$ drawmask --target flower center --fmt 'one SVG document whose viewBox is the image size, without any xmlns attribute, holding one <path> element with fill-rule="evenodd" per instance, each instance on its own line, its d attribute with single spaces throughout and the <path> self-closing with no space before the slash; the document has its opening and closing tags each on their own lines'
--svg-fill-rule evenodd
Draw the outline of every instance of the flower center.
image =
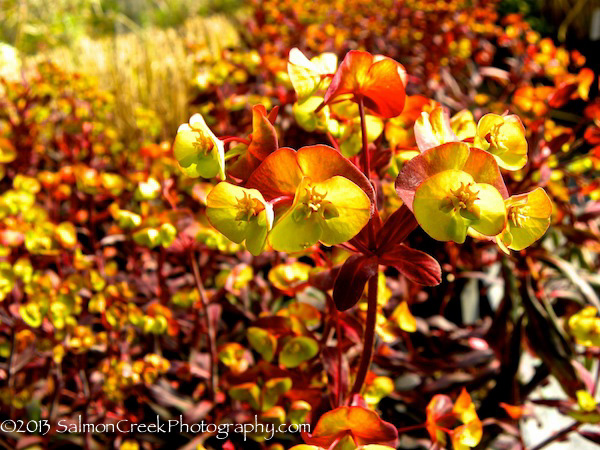
<svg viewBox="0 0 600 450">
<path fill-rule="evenodd" d="M 520 228 L 523 227 L 528 216 L 527 211 L 527 199 L 524 199 L 510 206 L 507 211 L 507 216 L 512 226 Z"/>
<path fill-rule="evenodd" d="M 501 141 L 500 137 L 502 132 L 502 128 L 504 124 L 504 122 L 495 124 L 485 138 L 490 145 L 489 151 L 495 154 L 499 155 L 506 152 L 508 150 L 504 144 Z"/>
<path fill-rule="evenodd" d="M 196 139 L 193 143 L 194 148 L 199 152 L 205 155 L 209 153 L 214 147 L 214 142 L 210 138 L 202 129 L 198 128 L 191 127 L 193 131 L 197 134 Z"/>
<path fill-rule="evenodd" d="M 252 197 L 245 191 L 243 197 L 237 199 L 236 207 L 238 211 L 235 220 L 249 222 L 252 218 L 256 216 L 264 209 L 264 205 L 257 199 Z"/>
<path fill-rule="evenodd" d="M 305 188 L 300 201 L 296 209 L 293 214 L 293 219 L 298 222 L 308 219 L 314 214 L 320 214 L 325 220 L 340 216 L 334 205 L 325 199 L 328 192 L 320 190 L 318 186 L 311 186 L 309 183 Z"/>
<path fill-rule="evenodd" d="M 478 190 L 475 183 L 466 183 L 461 182 L 460 186 L 456 189 L 450 189 L 450 195 L 443 199 L 440 208 L 443 211 L 447 213 L 451 211 L 460 213 L 464 217 L 473 220 L 480 219 L 480 208 L 475 203 L 478 198 Z"/>
</svg>

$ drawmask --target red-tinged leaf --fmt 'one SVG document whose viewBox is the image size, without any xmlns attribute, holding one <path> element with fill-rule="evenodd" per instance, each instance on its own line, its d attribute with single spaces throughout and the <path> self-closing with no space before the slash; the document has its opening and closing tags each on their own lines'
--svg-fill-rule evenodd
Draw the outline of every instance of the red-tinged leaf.
<svg viewBox="0 0 600 450">
<path fill-rule="evenodd" d="M 314 182 L 321 182 L 336 176 L 342 176 L 348 179 L 365 191 L 371 201 L 373 210 L 375 203 L 375 194 L 372 185 L 360 170 L 333 148 L 325 145 L 315 145 L 300 148 L 297 152 L 290 148 L 281 148 L 268 156 L 254 172 L 248 181 L 247 187 L 258 189 L 267 201 L 282 196 L 293 196 L 303 177 L 308 177 Z"/>
<path fill-rule="evenodd" d="M 333 289 L 335 281 L 341 269 L 341 265 L 330 269 L 314 270 L 309 274 L 309 284 L 324 292 L 326 292 Z"/>
<path fill-rule="evenodd" d="M 273 125 L 267 116 L 265 107 L 262 105 L 255 105 L 253 108 L 253 126 L 252 139 L 250 144 L 248 150 L 253 156 L 262 161 L 270 154 L 277 150 L 278 146 L 278 140 L 276 131 Z"/>
<path fill-rule="evenodd" d="M 353 255 L 345 261 L 335 282 L 333 293 L 333 298 L 338 310 L 344 311 L 352 307 L 359 301 L 367 281 L 373 276 L 377 274 L 378 264 L 377 256 Z"/>
<path fill-rule="evenodd" d="M 599 127 L 594 124 L 595 125 L 591 125 L 585 130 L 584 135 L 584 139 L 588 142 L 593 145 L 600 144 L 600 127 Z"/>
<path fill-rule="evenodd" d="M 291 323 L 289 317 L 277 316 L 265 316 L 257 319 L 252 325 L 256 327 L 268 330 L 278 335 L 286 333 L 291 329 Z"/>
<path fill-rule="evenodd" d="M 403 244 L 399 244 L 382 254 L 379 261 L 382 264 L 391 265 L 410 280 L 421 285 L 434 286 L 441 283 L 441 267 L 436 259 L 424 252 L 408 247 Z"/>
<path fill-rule="evenodd" d="M 334 402 L 333 404 L 339 404 L 339 400 L 336 393 L 340 392 L 342 397 L 345 396 L 348 390 L 349 382 L 348 378 L 349 370 L 348 361 L 345 353 L 339 355 L 337 347 L 326 347 L 322 352 L 321 357 L 325 370 L 329 377 L 331 384 L 330 394 L 333 398 Z"/>
<path fill-rule="evenodd" d="M 362 343 L 363 333 L 363 324 L 357 320 L 354 316 L 346 314 L 340 315 L 340 324 L 343 330 L 345 336 L 350 340 L 355 343 Z"/>
<path fill-rule="evenodd" d="M 293 196 L 304 175 L 300 169 L 297 160 L 297 151 L 287 147 L 282 147 L 267 157 L 253 173 L 248 180 L 247 187 L 258 189 L 262 194 L 264 198 L 268 201 L 281 196 L 289 195 Z"/>
<path fill-rule="evenodd" d="M 413 230 L 417 228 L 418 224 L 413 214 L 406 205 L 403 205 L 389 216 L 378 233 L 377 236 L 377 248 L 385 250 L 387 248 L 403 242 Z"/>
<path fill-rule="evenodd" d="M 384 118 L 391 118 L 399 115 L 403 111 L 406 96 L 403 82 L 399 71 L 404 71 L 404 68 L 394 60 L 388 58 L 384 58 L 371 66 L 366 80 L 361 88 L 361 94 L 364 96 L 365 106 L 373 111 L 378 115 Z"/>
<path fill-rule="evenodd" d="M 280 108 L 278 107 L 280 106 L 275 106 L 270 112 L 268 115 L 268 119 L 270 123 L 274 125 Z"/>
<path fill-rule="evenodd" d="M 437 394 L 430 401 L 426 409 L 426 428 L 433 443 L 437 443 L 444 438 L 444 432 L 440 428 L 446 428 L 454 422 L 455 418 L 452 413 L 453 403 L 450 397 L 441 394 Z"/>
<path fill-rule="evenodd" d="M 353 95 L 363 98 L 366 106 L 378 115 L 385 118 L 395 117 L 401 113 L 405 103 L 405 91 L 402 76 L 406 72 L 400 64 L 389 58 L 383 57 L 376 61 L 375 57 L 369 53 L 360 51 L 350 51 L 346 55 L 335 74 L 324 97 L 324 103 L 327 104 L 342 95 Z"/>
<path fill-rule="evenodd" d="M 353 439 L 356 445 L 377 444 L 395 446 L 398 435 L 396 427 L 389 423 L 382 420 L 374 411 L 358 406 L 343 406 L 335 409 L 326 413 L 320 418 L 315 427 L 313 433 L 302 433 L 302 437 L 307 444 L 327 448 L 338 439 L 346 435 L 350 435 Z"/>
<path fill-rule="evenodd" d="M 548 98 L 548 103 L 551 108 L 559 108 L 568 102 L 572 95 L 576 92 L 578 87 L 577 83 L 573 82 L 574 83 L 564 83 L 559 86 Z"/>
</svg>

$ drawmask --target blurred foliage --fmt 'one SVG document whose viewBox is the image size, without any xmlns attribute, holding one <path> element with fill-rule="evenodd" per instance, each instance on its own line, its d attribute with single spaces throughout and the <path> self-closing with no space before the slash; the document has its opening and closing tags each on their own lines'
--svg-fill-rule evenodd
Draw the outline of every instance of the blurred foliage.
<svg viewBox="0 0 600 450">
<path fill-rule="evenodd" d="M 27 54 L 31 54 L 58 46 L 68 46 L 82 37 L 98 37 L 134 31 L 144 27 L 152 26 L 163 28 L 181 26 L 188 18 L 198 15 L 206 15 L 218 13 L 230 14 L 240 7 L 239 0 L 218 1 L 210 0 L 199 1 L 193 0 L 128 0 L 124 1 L 108 0 L 60 0 L 49 2 L 41 0 L 2 0 L 0 11 L 0 40 L 10 44 Z"/>
</svg>

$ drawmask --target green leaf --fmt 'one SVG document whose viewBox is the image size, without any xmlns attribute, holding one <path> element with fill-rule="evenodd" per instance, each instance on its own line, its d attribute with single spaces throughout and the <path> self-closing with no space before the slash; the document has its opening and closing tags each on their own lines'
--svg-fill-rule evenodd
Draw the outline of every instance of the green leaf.
<svg viewBox="0 0 600 450">
<path fill-rule="evenodd" d="M 292 338 L 286 342 L 281 351 L 279 357 L 279 363 L 288 368 L 294 368 L 316 356 L 318 352 L 319 348 L 318 342 L 312 338 L 304 336 L 298 336 Z"/>
<path fill-rule="evenodd" d="M 249 327 L 247 331 L 247 338 L 252 348 L 263 357 L 266 361 L 271 362 L 274 356 L 277 345 L 277 338 L 266 330 L 256 327 Z"/>
</svg>

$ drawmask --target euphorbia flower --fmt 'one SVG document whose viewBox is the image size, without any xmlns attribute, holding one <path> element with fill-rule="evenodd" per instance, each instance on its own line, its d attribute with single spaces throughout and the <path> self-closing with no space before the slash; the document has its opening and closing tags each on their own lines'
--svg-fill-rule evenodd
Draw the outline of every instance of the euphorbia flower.
<svg viewBox="0 0 600 450">
<path fill-rule="evenodd" d="M 364 105 L 383 118 L 390 118 L 399 115 L 403 110 L 405 99 L 406 71 L 402 65 L 391 59 L 381 55 L 374 56 L 367 52 L 359 51 L 350 51 L 346 55 L 335 74 L 325 94 L 324 101 L 326 105 L 344 96 L 352 97 L 364 100 Z"/>
<path fill-rule="evenodd" d="M 463 243 L 467 234 L 467 229 L 471 227 L 483 235 L 493 236 L 502 231 L 506 222 L 506 211 L 503 198 L 496 188 L 489 184 L 475 182 L 472 176 L 465 172 L 459 170 L 451 169 L 439 173 L 429 178 L 420 185 L 415 193 L 413 208 L 415 216 L 421 227 L 432 237 L 437 240 Z"/>
<path fill-rule="evenodd" d="M 450 118 L 450 123 L 452 130 L 459 140 L 464 140 L 469 138 L 473 138 L 476 134 L 476 124 L 472 112 L 466 109 L 460 111 Z"/>
<path fill-rule="evenodd" d="M 398 433 L 396 427 L 380 418 L 376 412 L 360 406 L 342 406 L 323 414 L 316 424 L 312 433 L 302 433 L 302 437 L 307 444 L 327 448 L 355 448 L 359 446 L 371 444 L 391 445 L 395 447 Z M 339 442 L 347 439 L 346 446 L 339 446 L 331 447 L 333 443 Z"/>
<path fill-rule="evenodd" d="M 375 197 L 372 185 L 360 170 L 333 148 L 325 145 L 314 145 L 301 148 L 297 151 L 284 147 L 269 155 L 250 177 L 246 186 L 259 190 L 267 201 L 276 199 L 287 198 L 291 201 L 296 195 L 297 189 L 304 177 L 309 177 L 313 183 L 318 183 L 338 175 L 347 178 L 364 191 L 372 202 L 372 210 L 374 209 Z"/>
<path fill-rule="evenodd" d="M 444 143 L 455 142 L 459 141 L 458 137 L 455 135 L 450 122 L 450 118 L 447 110 L 442 107 L 437 107 L 432 110 L 430 114 L 426 112 L 422 112 L 420 117 L 416 121 L 414 127 L 414 132 L 417 145 L 420 151 L 422 152 L 430 148 L 436 147 Z"/>
<path fill-rule="evenodd" d="M 298 103 L 301 104 L 323 86 L 325 80 L 336 71 L 337 65 L 337 56 L 333 53 L 324 53 L 309 60 L 297 47 L 290 50 L 287 67 L 290 80 L 296 92 Z"/>
<path fill-rule="evenodd" d="M 487 114 L 480 119 L 477 125 L 477 134 L 474 141 L 475 146 L 491 153 L 496 159 L 500 167 L 510 170 L 517 170 L 522 168 L 527 162 L 527 149 L 528 149 L 524 126 L 518 116 L 514 115 L 502 116 L 495 114 Z"/>
<path fill-rule="evenodd" d="M 257 255 L 261 253 L 264 247 L 267 234 L 271 228 L 273 221 L 273 210 L 271 205 L 266 202 L 260 192 L 254 189 L 248 189 L 230 184 L 226 182 L 221 182 L 214 187 L 208 195 L 206 201 L 207 206 L 206 214 L 211 224 L 224 235 L 235 243 L 240 243 L 245 240 L 246 247 L 252 254 Z"/>
<path fill-rule="evenodd" d="M 426 427 L 431 439 L 434 443 L 438 443 L 445 447 L 446 444 L 446 433 L 450 434 L 454 449 L 464 450 L 470 447 L 476 447 L 479 443 L 482 437 L 482 424 L 476 413 L 474 405 L 468 392 L 464 388 L 454 404 L 448 396 L 440 394 L 434 396 L 428 405 L 426 410 L 427 416 Z M 457 428 L 450 429 L 457 421 L 462 422 Z"/>
<path fill-rule="evenodd" d="M 191 177 L 196 177 L 211 178 L 217 176 L 225 180 L 224 143 L 216 137 L 206 124 L 203 117 L 199 114 L 195 114 L 190 118 L 189 123 L 181 125 L 178 130 L 173 147 L 174 155 L 178 162 L 182 171 L 187 175 Z"/>
<path fill-rule="evenodd" d="M 336 245 L 351 239 L 367 224 L 371 214 L 371 201 L 364 191 L 351 181 L 341 176 L 335 176 L 325 181 L 319 182 L 314 182 L 308 177 L 304 177 L 297 189 L 292 206 L 287 211 L 276 223 L 269 236 L 269 242 L 275 250 L 291 252 L 301 251 L 320 241 L 327 245 Z"/>
<path fill-rule="evenodd" d="M 530 192 L 510 197 L 505 202 L 508 220 L 505 228 L 497 238 L 498 244 L 502 247 L 508 248 L 517 251 L 521 250 L 531 245 L 544 235 L 550 224 L 552 211 L 552 203 L 545 191 L 541 188 L 537 188 Z"/>
<path fill-rule="evenodd" d="M 568 324 L 570 333 L 574 336 L 579 344 L 588 347 L 600 347 L 600 317 L 598 317 L 598 312 L 596 308 L 592 306 L 587 306 L 569 318 Z"/>
<path fill-rule="evenodd" d="M 495 160 L 490 154 L 475 148 L 470 149 L 466 143 L 448 143 L 427 150 L 406 163 L 395 182 L 397 192 L 406 205 L 413 211 L 420 226 L 435 239 L 445 241 L 451 240 L 460 243 L 464 242 L 467 232 L 470 227 L 487 236 L 493 236 L 501 232 L 506 222 L 506 209 L 503 199 L 509 196 Z"/>
<path fill-rule="evenodd" d="M 420 95 L 415 95 L 411 96 L 407 96 L 404 108 L 400 115 L 385 122 L 385 136 L 392 149 L 396 149 L 399 147 L 412 147 L 416 145 L 414 134 L 414 125 L 416 121 L 420 116 L 423 111 L 428 111 L 437 105 L 436 102 Z"/>
</svg>

